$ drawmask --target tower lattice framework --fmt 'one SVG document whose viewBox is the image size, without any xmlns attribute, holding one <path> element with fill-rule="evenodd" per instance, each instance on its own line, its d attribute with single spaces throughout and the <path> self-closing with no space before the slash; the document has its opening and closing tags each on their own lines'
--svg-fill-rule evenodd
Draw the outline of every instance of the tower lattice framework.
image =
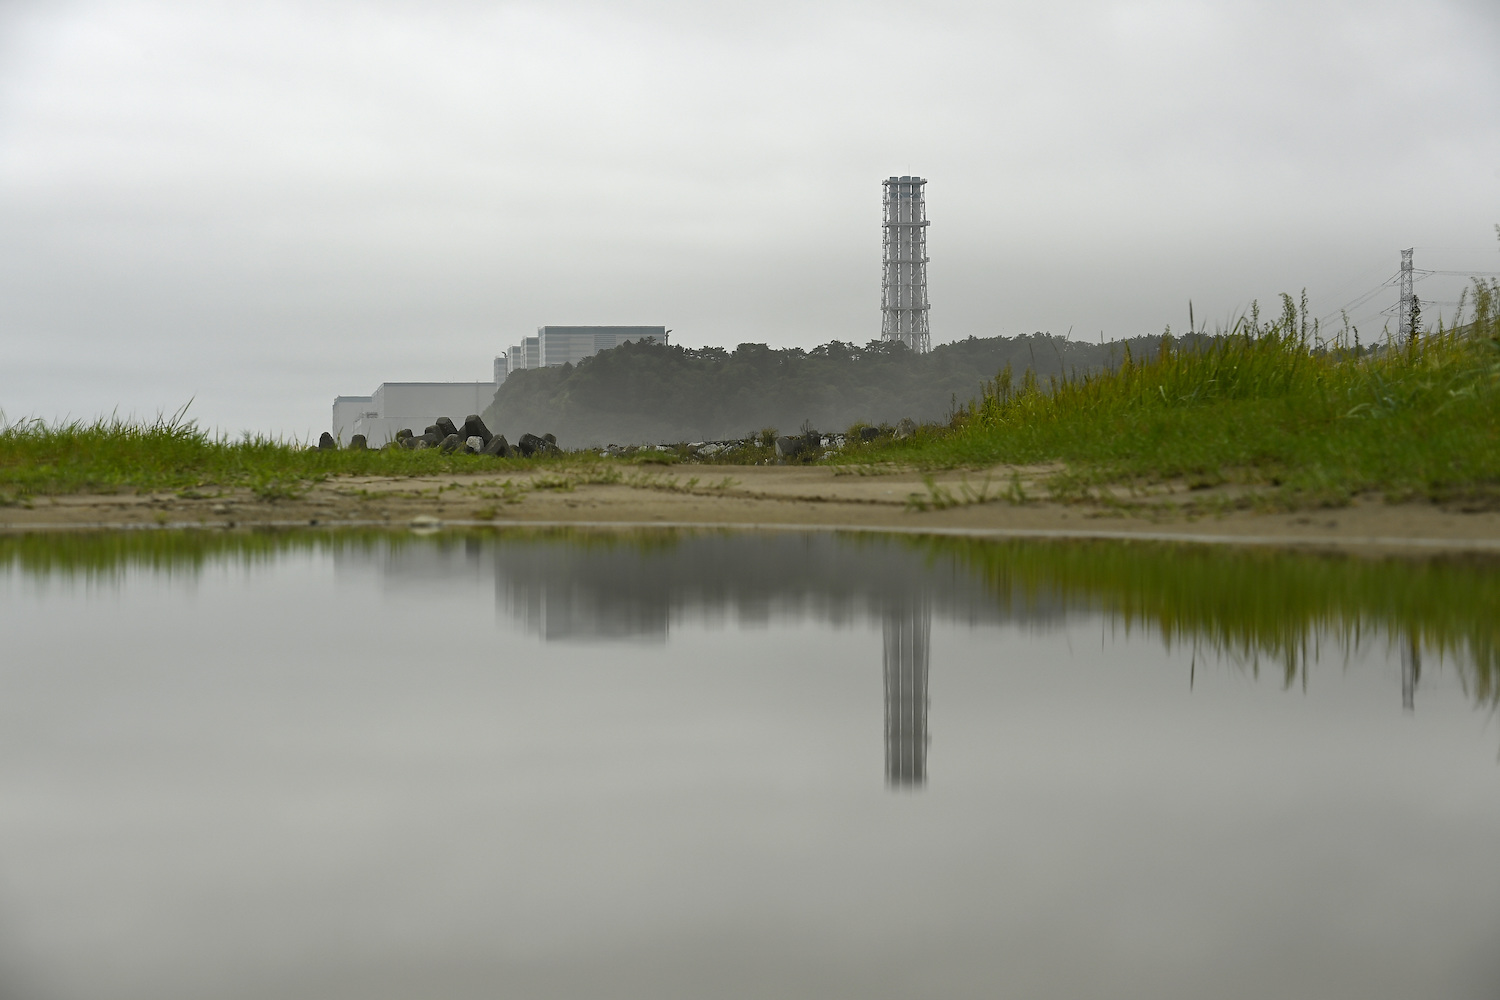
<svg viewBox="0 0 1500 1000">
<path fill-rule="evenodd" d="M 902 342 L 918 353 L 930 351 L 929 310 L 927 283 L 926 228 L 929 224 L 926 218 L 923 188 L 927 182 L 924 178 L 909 176 L 893 176 L 884 181 L 882 311 L 882 340 Z"/>
<path fill-rule="evenodd" d="M 1414 270 L 1413 263 L 1414 249 L 1401 250 L 1401 265 L 1399 275 L 1399 283 L 1398 342 L 1406 342 L 1412 334 L 1412 320 L 1414 293 Z"/>
</svg>

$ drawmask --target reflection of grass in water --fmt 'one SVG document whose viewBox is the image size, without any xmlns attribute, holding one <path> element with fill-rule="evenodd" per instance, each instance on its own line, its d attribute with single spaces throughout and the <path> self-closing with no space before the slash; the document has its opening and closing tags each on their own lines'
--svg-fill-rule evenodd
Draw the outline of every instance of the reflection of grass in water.
<svg viewBox="0 0 1500 1000">
<path fill-rule="evenodd" d="M 1304 675 L 1318 638 L 1332 636 L 1345 651 L 1369 641 L 1412 640 L 1456 664 L 1466 689 L 1479 703 L 1500 704 L 1500 561 L 1481 557 L 1371 558 L 1260 549 L 1106 541 L 983 541 L 947 537 L 901 538 L 866 535 L 843 539 L 843 544 L 914 545 L 937 562 L 950 559 L 973 570 L 1002 602 L 1043 598 L 1118 616 L 1126 628 L 1145 626 L 1157 629 L 1166 643 L 1197 642 L 1258 669 L 1261 660 L 1276 661 L 1287 684 Z M 14 566 L 29 574 L 106 578 L 134 568 L 166 573 L 195 572 L 212 563 L 263 565 L 287 553 L 401 549 L 413 545 L 451 546 L 479 539 L 656 552 L 671 551 L 697 535 L 734 533 L 714 528 L 699 533 L 660 529 L 614 531 L 553 528 L 446 531 L 424 538 L 405 531 L 284 529 L 238 532 L 183 530 L 0 535 L 0 570 Z"/>
<path fill-rule="evenodd" d="M 331 550 L 342 547 L 368 547 L 380 540 L 397 538 L 393 533 L 355 530 L 335 531 L 264 529 L 242 532 L 191 530 L 142 530 L 74 533 L 55 532 L 0 535 L 0 568 L 15 566 L 34 576 L 80 576 L 90 578 L 112 577 L 134 568 L 164 573 L 197 572 L 209 563 L 224 562 L 245 565 L 266 564 L 290 552 Z"/>
<path fill-rule="evenodd" d="M 1500 704 L 1500 565 L 1486 557 L 1374 558 L 1271 550 L 1122 542 L 987 542 L 929 537 L 918 543 L 935 556 L 951 556 L 975 569 L 1002 600 L 1052 595 L 1120 617 L 1126 627 L 1144 625 L 1156 628 L 1166 642 L 1199 642 L 1249 665 L 1257 674 L 1262 658 L 1277 662 L 1288 685 L 1304 674 L 1319 637 L 1334 635 L 1346 652 L 1358 648 L 1362 641 L 1406 639 L 1457 663 L 1464 687 L 1479 703 Z"/>
<path fill-rule="evenodd" d="M 421 536 L 403 530 L 332 528 L 260 528 L 239 532 L 208 529 L 22 533 L 0 536 L 0 570 L 15 565 L 28 574 L 106 578 L 134 568 L 166 573 L 196 572 L 213 562 L 246 565 L 267 564 L 288 553 L 397 549 L 413 545 L 451 545 L 475 538 L 544 541 L 593 548 L 631 547 L 645 551 L 667 551 L 680 544 L 685 534 L 671 529 L 643 529 L 627 531 L 586 531 L 553 527 L 533 529 L 508 527 L 499 529 L 454 529 Z"/>
</svg>

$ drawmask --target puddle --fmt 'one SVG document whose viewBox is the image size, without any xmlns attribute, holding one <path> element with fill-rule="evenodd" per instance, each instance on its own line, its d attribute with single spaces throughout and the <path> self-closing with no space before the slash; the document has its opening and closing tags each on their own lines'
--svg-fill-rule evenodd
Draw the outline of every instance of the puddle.
<svg viewBox="0 0 1500 1000">
<path fill-rule="evenodd" d="M 1484 558 L 1383 559 L 1129 542 L 1017 542 L 804 533 L 456 531 L 401 532 L 133 532 L 0 538 L 0 995 L 22 997 L 1070 997 L 1491 997 L 1500 981 L 1500 869 L 1492 859 L 1500 822 L 1500 562 Z"/>
</svg>

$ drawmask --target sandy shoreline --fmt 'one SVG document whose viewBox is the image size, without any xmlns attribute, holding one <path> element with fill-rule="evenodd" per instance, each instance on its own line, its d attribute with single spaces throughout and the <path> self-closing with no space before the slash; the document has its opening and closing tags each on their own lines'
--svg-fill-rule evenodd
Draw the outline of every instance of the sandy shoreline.
<svg viewBox="0 0 1500 1000">
<path fill-rule="evenodd" d="M 1028 497 L 1042 494 L 1026 487 L 1046 470 L 995 469 L 988 472 L 946 473 L 933 477 L 938 496 L 919 473 L 851 474 L 826 467 L 681 466 L 664 469 L 628 467 L 600 474 L 599 468 L 549 469 L 515 475 L 450 475 L 418 478 L 344 477 L 324 482 L 293 498 L 265 499 L 244 488 L 212 493 L 92 494 L 34 498 L 29 504 L 0 507 L 0 532 L 160 527 L 228 529 L 264 526 L 457 524 L 617 526 L 722 526 L 865 530 L 1021 537 L 1132 538 L 1359 549 L 1500 551 L 1500 513 L 1362 498 L 1345 507 L 1270 513 L 1234 510 L 1219 514 L 1202 492 L 1163 490 L 1131 499 L 1128 506 L 992 498 L 1002 484 L 1020 484 Z"/>
</svg>

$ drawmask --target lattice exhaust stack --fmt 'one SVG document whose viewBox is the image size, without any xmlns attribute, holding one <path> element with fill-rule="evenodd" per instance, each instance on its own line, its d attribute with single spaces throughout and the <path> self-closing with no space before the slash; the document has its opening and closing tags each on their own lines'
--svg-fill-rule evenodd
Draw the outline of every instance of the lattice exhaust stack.
<svg viewBox="0 0 1500 1000">
<path fill-rule="evenodd" d="M 929 223 L 925 218 L 924 179 L 910 176 L 892 177 L 883 182 L 884 192 L 882 311 L 882 340 L 902 341 L 919 354 L 930 350 L 926 267 L 925 230 Z"/>
</svg>

